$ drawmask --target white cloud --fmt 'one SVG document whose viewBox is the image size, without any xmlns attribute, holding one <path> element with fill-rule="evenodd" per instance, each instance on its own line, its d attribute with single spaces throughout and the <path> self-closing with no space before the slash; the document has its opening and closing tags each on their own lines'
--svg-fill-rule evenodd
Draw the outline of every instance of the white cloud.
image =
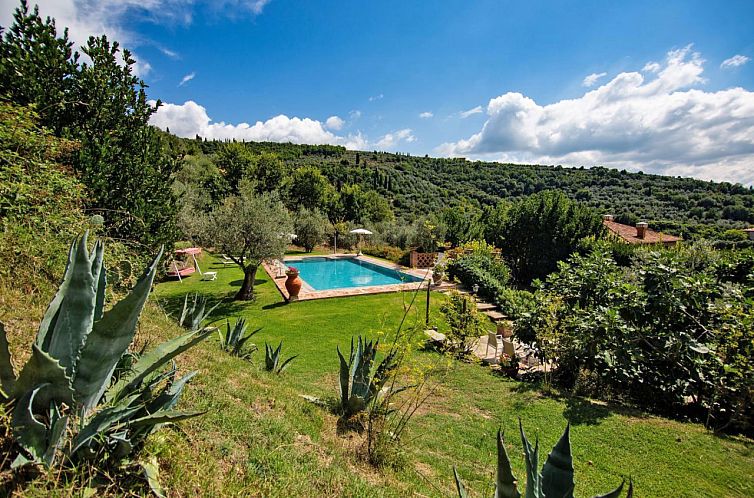
<svg viewBox="0 0 754 498">
<path fill-rule="evenodd" d="M 659 63 L 655 62 L 649 62 L 642 68 L 642 72 L 648 72 L 655 73 L 659 72 L 662 67 Z"/>
<path fill-rule="evenodd" d="M 749 57 L 742 55 L 738 54 L 731 57 L 725 60 L 721 63 L 720 67 L 724 69 L 738 67 L 743 65 L 747 63 L 750 59 Z"/>
<path fill-rule="evenodd" d="M 459 116 L 463 119 L 465 119 L 475 114 L 484 113 L 483 109 L 481 105 L 480 105 L 465 111 L 459 112 Z"/>
<path fill-rule="evenodd" d="M 182 104 L 164 103 L 151 118 L 150 123 L 162 129 L 169 129 L 175 135 L 192 138 L 198 135 L 204 138 L 221 140 L 230 139 L 253 141 L 290 142 L 300 144 L 325 144 L 342 145 L 351 149 L 367 149 L 370 142 L 360 133 L 338 136 L 327 130 L 326 125 L 319 121 L 308 118 L 289 117 L 281 114 L 264 121 L 258 121 L 252 125 L 247 123 L 231 124 L 223 122 L 212 122 L 205 108 L 193 101 L 189 100 Z"/>
<path fill-rule="evenodd" d="M 600 73 L 593 73 L 585 77 L 582 82 L 582 85 L 586 87 L 591 87 L 595 85 L 598 80 L 606 76 L 607 74 L 605 71 Z"/>
<path fill-rule="evenodd" d="M 145 60 L 137 58 L 138 57 L 134 56 L 135 61 L 136 61 L 133 67 L 133 72 L 136 77 L 143 78 L 147 75 L 152 71 L 152 67 L 150 63 Z"/>
<path fill-rule="evenodd" d="M 345 123 L 344 120 L 339 117 L 334 115 L 329 117 L 325 122 L 325 126 L 329 129 L 335 131 L 341 130 Z"/>
<path fill-rule="evenodd" d="M 384 97 L 385 96 L 381 93 L 379 94 L 374 96 L 370 96 L 368 99 L 369 102 L 371 102 L 383 99 Z"/>
<path fill-rule="evenodd" d="M 427 111 L 419 114 L 419 117 L 423 119 L 429 119 L 433 117 L 435 115 L 431 112 Z"/>
<path fill-rule="evenodd" d="M 362 112 L 359 110 L 353 110 L 349 112 L 349 116 L 351 120 L 357 120 L 362 116 Z"/>
<path fill-rule="evenodd" d="M 175 59 L 179 59 L 180 55 L 176 52 L 165 47 L 158 47 L 159 50 L 165 55 L 170 58 Z"/>
<path fill-rule="evenodd" d="M 413 135 L 411 129 L 406 128 L 386 134 L 375 143 L 378 148 L 387 150 L 392 148 L 403 142 L 412 143 L 417 139 Z"/>
<path fill-rule="evenodd" d="M 195 78 L 196 74 L 195 72 L 191 72 L 191 73 L 185 75 L 181 80 L 178 85 L 178 87 L 184 86 L 187 83 Z"/>
<path fill-rule="evenodd" d="M 682 49 L 670 51 L 655 75 L 646 77 L 638 72 L 624 72 L 603 85 L 577 98 L 541 105 L 523 94 L 510 92 L 490 100 L 486 110 L 487 120 L 479 132 L 466 139 L 441 145 L 437 150 L 446 155 L 481 157 L 494 159 L 505 158 L 509 161 L 572 165 L 602 165 L 674 175 L 678 174 L 754 184 L 754 92 L 741 88 L 707 92 L 696 87 L 703 83 L 703 59 L 688 46 Z"/>
</svg>

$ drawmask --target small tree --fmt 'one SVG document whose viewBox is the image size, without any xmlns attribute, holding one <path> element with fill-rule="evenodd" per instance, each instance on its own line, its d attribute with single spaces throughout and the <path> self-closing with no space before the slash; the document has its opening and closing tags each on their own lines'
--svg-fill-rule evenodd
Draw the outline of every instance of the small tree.
<svg viewBox="0 0 754 498">
<path fill-rule="evenodd" d="M 329 224 L 327 218 L 319 210 L 309 210 L 303 207 L 298 213 L 295 222 L 295 232 L 297 236 L 297 241 L 307 252 L 311 252 L 316 246 L 324 242 L 327 232 Z"/>
<path fill-rule="evenodd" d="M 484 320 L 482 316 L 478 311 L 473 297 L 453 291 L 448 295 L 448 299 L 440 308 L 449 326 L 447 347 L 452 351 L 460 356 L 464 356 L 470 353 L 479 337 L 485 333 Z"/>
<path fill-rule="evenodd" d="M 236 300 L 253 300 L 254 282 L 258 268 L 263 260 L 282 257 L 287 247 L 292 229 L 289 213 L 275 194 L 255 194 L 251 183 L 243 180 L 240 185 L 239 196 L 230 196 L 207 216 L 201 231 L 204 242 L 217 248 L 228 255 L 244 272 L 244 280 L 241 288 L 235 296 Z"/>
</svg>

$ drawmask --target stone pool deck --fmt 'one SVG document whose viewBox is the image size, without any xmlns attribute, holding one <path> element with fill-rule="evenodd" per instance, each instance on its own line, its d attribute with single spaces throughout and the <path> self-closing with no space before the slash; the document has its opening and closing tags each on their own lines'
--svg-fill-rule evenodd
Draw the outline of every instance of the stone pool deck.
<svg viewBox="0 0 754 498">
<path fill-rule="evenodd" d="M 298 301 L 375 294 L 409 291 L 413 291 L 422 288 L 426 289 L 427 285 L 431 283 L 432 269 L 413 269 L 366 255 L 342 254 L 329 255 L 293 256 L 284 258 L 284 262 L 289 261 L 297 261 L 308 258 L 319 258 L 340 259 L 345 258 L 362 260 L 377 265 L 402 272 L 422 279 L 422 281 L 409 283 L 371 286 L 316 291 L 305 283 L 298 296 Z M 289 296 L 285 287 L 286 275 L 279 276 L 273 263 L 266 261 L 261 265 L 270 277 L 285 300 L 289 302 Z M 438 286 L 436 290 L 441 290 L 442 286 Z"/>
</svg>

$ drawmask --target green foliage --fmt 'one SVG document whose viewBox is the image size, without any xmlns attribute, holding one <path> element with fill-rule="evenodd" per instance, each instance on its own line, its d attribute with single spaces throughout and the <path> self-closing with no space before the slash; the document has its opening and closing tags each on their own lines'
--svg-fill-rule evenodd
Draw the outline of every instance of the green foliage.
<svg viewBox="0 0 754 498">
<path fill-rule="evenodd" d="M 494 256 L 480 252 L 464 254 L 448 262 L 447 269 L 449 276 L 460 280 L 467 288 L 471 288 L 475 285 L 479 286 L 478 294 L 491 301 L 497 301 L 501 293 L 505 290 L 510 278 L 510 272 L 505 263 Z"/>
<path fill-rule="evenodd" d="M 484 325 L 484 317 L 478 311 L 473 296 L 452 291 L 448 294 L 446 302 L 442 304 L 440 309 L 449 327 L 446 344 L 450 351 L 462 356 L 469 354 L 477 341 L 486 331 Z"/>
<path fill-rule="evenodd" d="M 344 417 L 349 418 L 365 410 L 372 402 L 376 400 L 379 393 L 383 388 L 390 374 L 396 368 L 397 352 L 394 348 L 384 357 L 373 371 L 373 367 L 378 349 L 379 341 L 366 341 L 359 335 L 355 349 L 353 338 L 351 340 L 351 349 L 348 362 L 337 347 L 337 351 L 340 362 L 339 373 L 339 394 L 340 410 Z"/>
<path fill-rule="evenodd" d="M 224 334 L 219 328 L 218 333 L 220 341 L 220 348 L 232 355 L 245 359 L 250 359 L 253 352 L 257 350 L 256 345 L 252 344 L 246 347 L 247 341 L 262 329 L 260 328 L 246 334 L 247 329 L 246 320 L 242 318 L 236 321 L 232 329 L 229 320 Z"/>
<path fill-rule="evenodd" d="M 554 497 L 573 498 L 574 484 L 574 471 L 570 440 L 570 424 L 567 425 L 565 431 L 550 453 L 541 471 L 538 470 L 539 452 L 538 440 L 533 448 L 524 432 L 521 422 L 519 424 L 527 476 L 525 491 L 525 498 L 537 498 Z M 497 438 L 497 467 L 495 493 L 495 498 L 521 498 L 517 480 L 514 476 L 509 457 L 506 450 L 502 432 L 498 429 Z M 468 495 L 455 467 L 454 473 L 457 490 L 460 498 L 466 498 Z M 594 498 L 620 498 L 625 484 L 625 481 L 612 491 Z M 630 481 L 626 497 L 631 498 L 633 494 L 633 485 Z"/>
<path fill-rule="evenodd" d="M 265 344 L 265 370 L 277 374 L 281 374 L 286 369 L 290 362 L 298 356 L 298 354 L 288 358 L 281 363 L 282 340 L 276 349 L 266 343 Z"/>
<path fill-rule="evenodd" d="M 14 225 L 23 225 L 35 231 L 69 231 L 81 226 L 81 208 L 84 196 L 83 187 L 70 173 L 62 163 L 68 163 L 77 146 L 75 142 L 56 138 L 38 125 L 39 117 L 32 107 L 22 107 L 5 102 L 0 102 L 0 175 L 0 219 L 4 228 Z"/>
<path fill-rule="evenodd" d="M 389 260 L 398 263 L 406 258 L 407 252 L 397 247 L 381 244 L 368 244 L 362 248 L 362 253 L 369 255 Z"/>
<path fill-rule="evenodd" d="M 296 236 L 295 242 L 304 248 L 307 252 L 310 252 L 317 246 L 324 242 L 329 228 L 329 223 L 326 217 L 318 210 L 311 211 L 305 208 L 301 208 L 298 212 L 294 224 L 294 229 Z"/>
<path fill-rule="evenodd" d="M 456 206 L 444 209 L 441 216 L 442 221 L 446 228 L 446 233 L 445 237 L 452 246 L 456 247 L 470 241 L 478 239 L 482 237 L 484 230 L 484 225 L 482 222 L 482 211 L 477 207 L 465 201 Z"/>
<path fill-rule="evenodd" d="M 577 248 L 581 239 L 590 236 L 596 236 L 602 233 L 603 227 L 600 217 L 590 208 L 570 200 L 560 192 L 549 191 L 537 194 L 516 203 L 509 209 L 507 222 L 500 230 L 503 253 L 510 266 L 517 281 L 527 286 L 533 279 L 542 278 L 557 268 L 557 262 L 565 259 Z"/>
<path fill-rule="evenodd" d="M 65 463 L 75 463 L 83 458 L 94 459 L 104 465 L 116 462 L 139 450 L 149 434 L 164 424 L 199 415 L 195 412 L 181 412 L 173 410 L 186 383 L 196 371 L 177 380 L 175 367 L 165 371 L 164 366 L 176 355 L 207 337 L 213 330 L 193 331 L 140 356 L 127 367 L 118 369 L 133 340 L 139 317 L 153 283 L 160 255 L 152 263 L 130 293 L 108 310 L 104 310 L 106 279 L 103 244 L 97 242 L 90 253 L 85 236 L 72 244 L 63 281 L 43 318 L 29 359 L 18 375 L 14 374 L 4 329 L 0 324 L 0 375 L 4 396 L 13 404 L 13 434 L 22 451 L 13 462 L 13 467 L 34 463 L 52 467 L 63 457 Z"/>
<path fill-rule="evenodd" d="M 422 252 L 431 253 L 436 251 L 439 244 L 443 243 L 445 239 L 446 227 L 442 222 L 431 217 L 427 217 L 416 222 L 415 229 L 409 242 L 411 246 Z"/>
<path fill-rule="evenodd" d="M 333 189 L 327 179 L 318 168 L 311 166 L 306 166 L 296 169 L 291 175 L 288 186 L 288 193 L 287 204 L 290 209 L 296 210 L 302 207 L 311 210 L 322 209 L 333 194 Z"/>
<path fill-rule="evenodd" d="M 54 22 L 42 20 L 37 9 L 30 11 L 24 1 L 14 14 L 14 22 L 0 42 L 0 92 L 8 96 L 13 102 L 21 105 L 36 104 L 43 126 L 48 127 L 56 136 L 77 140 L 80 146 L 73 158 L 73 167 L 87 189 L 87 209 L 103 215 L 108 235 L 120 239 L 135 240 L 153 247 L 173 242 L 175 235 L 175 201 L 171 188 L 171 178 L 177 164 L 167 153 L 158 133 L 147 122 L 159 104 L 153 105 L 147 101 L 144 82 L 133 76 L 134 59 L 127 50 L 121 50 L 117 42 L 110 43 L 105 36 L 90 39 L 82 49 L 89 62 L 79 63 L 79 54 L 74 51 L 65 31 L 59 38 Z"/>
<path fill-rule="evenodd" d="M 557 358 L 559 383 L 572 388 L 584 371 L 596 374 L 595 396 L 611 393 L 652 409 L 675 413 L 685 412 L 689 404 L 707 412 L 710 426 L 719 427 L 733 426 L 746 431 L 752 427 L 751 410 L 754 393 L 751 377 L 754 372 L 754 352 L 751 347 L 754 330 L 750 317 L 754 308 L 751 296 L 750 258 L 717 252 L 699 244 L 670 250 L 657 250 L 638 253 L 631 268 L 623 269 L 614 262 L 608 249 L 598 247 L 585 256 L 575 255 L 535 293 L 536 305 L 517 322 L 516 332 L 521 340 L 550 348 L 549 357 Z"/>
</svg>

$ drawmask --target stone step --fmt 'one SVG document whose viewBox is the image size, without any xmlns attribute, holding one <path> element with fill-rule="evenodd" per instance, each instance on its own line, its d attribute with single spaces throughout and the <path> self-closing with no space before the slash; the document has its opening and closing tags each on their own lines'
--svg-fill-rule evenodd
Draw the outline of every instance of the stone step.
<svg viewBox="0 0 754 498">
<path fill-rule="evenodd" d="M 487 311 L 496 310 L 497 306 L 493 304 L 484 302 L 478 302 L 477 305 L 477 309 L 480 311 Z"/>
<path fill-rule="evenodd" d="M 496 322 L 504 320 L 508 317 L 502 313 L 498 311 L 485 311 L 484 314 L 486 314 L 491 319 Z"/>
</svg>

